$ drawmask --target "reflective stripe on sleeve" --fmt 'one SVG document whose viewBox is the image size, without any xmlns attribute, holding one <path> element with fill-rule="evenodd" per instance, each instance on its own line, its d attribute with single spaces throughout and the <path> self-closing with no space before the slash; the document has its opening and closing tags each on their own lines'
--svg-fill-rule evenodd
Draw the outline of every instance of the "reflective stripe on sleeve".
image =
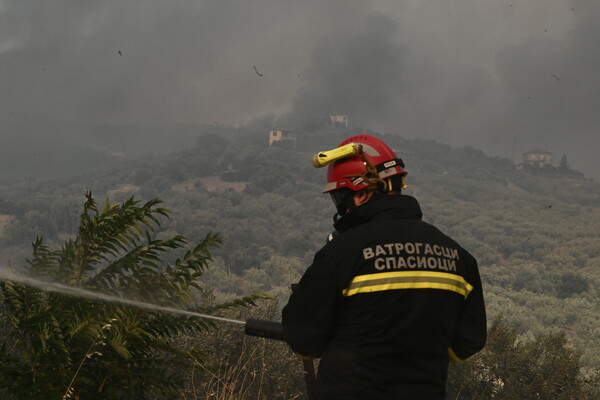
<svg viewBox="0 0 600 400">
<path fill-rule="evenodd" d="M 350 296 L 361 293 L 366 293 L 402 289 L 436 289 L 452 291 L 462 295 L 465 299 L 473 289 L 473 286 L 468 283 L 462 276 L 450 273 L 442 272 L 414 271 L 397 271 L 356 276 L 342 292 L 343 296 Z"/>
<path fill-rule="evenodd" d="M 451 363 L 454 363 L 463 361 L 462 359 L 457 356 L 452 348 L 448 348 L 448 352 L 449 358 Z"/>
</svg>

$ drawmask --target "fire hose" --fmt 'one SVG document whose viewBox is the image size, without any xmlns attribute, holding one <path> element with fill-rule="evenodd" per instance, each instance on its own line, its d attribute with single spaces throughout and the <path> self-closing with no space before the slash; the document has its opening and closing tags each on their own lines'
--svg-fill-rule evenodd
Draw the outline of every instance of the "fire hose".
<svg viewBox="0 0 600 400">
<path fill-rule="evenodd" d="M 248 319 L 245 324 L 245 333 L 250 336 L 260 337 L 275 340 L 283 340 L 283 328 L 280 322 L 255 319 Z M 304 371 L 304 375 L 307 391 L 308 400 L 315 400 L 315 373 L 313 360 L 302 358 Z"/>
</svg>

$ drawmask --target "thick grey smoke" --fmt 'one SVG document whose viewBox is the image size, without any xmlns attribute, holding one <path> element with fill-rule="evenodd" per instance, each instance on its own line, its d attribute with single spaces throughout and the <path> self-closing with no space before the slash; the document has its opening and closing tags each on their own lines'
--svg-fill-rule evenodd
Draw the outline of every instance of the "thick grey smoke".
<svg viewBox="0 0 600 400">
<path fill-rule="evenodd" d="M 478 1 L 352 0 L 317 1 L 243 0 L 155 0 L 89 1 L 0 0 L 0 115 L 4 128 L 42 117 L 83 124 L 245 123 L 266 114 L 278 115 L 280 123 L 296 128 L 306 121 L 333 113 L 348 114 L 351 123 L 384 132 L 433 139 L 455 145 L 471 145 L 494 155 L 509 156 L 520 162 L 520 154 L 535 147 L 554 151 L 556 160 L 565 152 L 572 166 L 600 179 L 600 162 L 595 153 L 599 147 L 600 55 L 596 48 L 600 38 L 600 3 L 589 0 Z"/>
<path fill-rule="evenodd" d="M 320 39 L 312 52 L 311 63 L 304 75 L 303 84 L 295 95 L 292 110 L 289 114 L 282 117 L 283 121 L 295 126 L 301 126 L 303 121 L 310 121 L 333 114 L 348 114 L 354 123 L 364 127 L 381 127 L 381 121 L 386 121 L 395 111 L 396 92 L 403 90 L 403 79 L 405 68 L 406 51 L 395 40 L 398 28 L 397 22 L 381 14 L 372 13 L 360 16 L 340 27 L 338 31 Z"/>
<path fill-rule="evenodd" d="M 504 130 L 506 136 L 502 143 L 505 150 L 511 140 L 523 146 L 545 146 L 560 156 L 563 152 L 569 156 L 572 165 L 582 169 L 589 176 L 600 177 L 600 160 L 595 154 L 600 147 L 600 99 L 600 53 L 597 44 L 600 40 L 600 2 L 578 0 L 570 3 L 565 12 L 573 14 L 574 24 L 560 39 L 548 40 L 542 36 L 529 38 L 514 46 L 503 49 L 498 53 L 496 66 L 504 95 L 502 112 L 498 126 L 493 133 L 498 138 Z"/>
<path fill-rule="evenodd" d="M 239 121 L 254 113 L 271 111 L 271 105 L 280 104 L 290 91 L 289 84 L 295 75 L 293 51 L 285 49 L 297 39 L 283 29 L 289 12 L 292 17 L 289 22 L 294 31 L 293 8 L 273 7 L 273 1 L 201 1 L 183 0 L 166 2 L 158 0 L 81 2 L 75 1 L 7 0 L 0 15 L 0 83 L 3 93 L 0 105 L 3 112 L 34 114 L 69 120 L 99 123 L 145 123 Z M 262 70 L 265 79 L 259 79 L 253 69 L 253 65 Z"/>
</svg>

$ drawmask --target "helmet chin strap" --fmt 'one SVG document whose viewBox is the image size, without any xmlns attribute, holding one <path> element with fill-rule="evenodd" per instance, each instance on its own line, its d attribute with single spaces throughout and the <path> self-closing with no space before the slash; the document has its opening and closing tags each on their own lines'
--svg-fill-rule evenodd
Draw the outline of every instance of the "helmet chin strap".
<svg viewBox="0 0 600 400">
<path fill-rule="evenodd" d="M 342 216 L 337 212 L 333 214 L 333 218 L 334 224 L 337 223 L 337 222 Z"/>
<path fill-rule="evenodd" d="M 386 193 L 390 193 L 405 187 L 403 175 L 400 179 L 400 188 L 396 189 L 392 178 L 382 179 L 379 174 L 379 169 L 371 163 L 369 159 L 363 152 L 363 147 L 359 145 L 355 149 L 358 156 L 363 160 L 365 168 L 364 172 L 359 175 L 347 175 L 343 178 L 353 178 L 352 185 L 365 185 L 362 190 L 366 190 L 373 191 L 374 195 L 380 192 Z M 354 200 L 354 196 L 356 192 L 348 188 L 336 190 L 329 192 L 337 210 L 333 217 L 334 222 L 348 213 L 357 207 L 357 205 Z M 394 159 L 394 166 L 396 162 L 403 166 L 402 160 Z"/>
<path fill-rule="evenodd" d="M 362 147 L 359 147 L 358 153 L 365 165 L 365 169 L 363 173 L 359 175 L 346 175 L 345 178 L 354 178 L 354 182 L 358 181 L 365 184 L 364 189 L 375 189 L 384 191 L 388 191 L 388 182 L 387 182 L 379 176 L 379 171 L 369 160 L 363 153 Z"/>
<path fill-rule="evenodd" d="M 349 205 L 342 213 L 338 207 L 338 209 L 336 213 L 333 216 L 334 223 L 338 221 L 338 220 L 346 215 L 357 207 L 353 202 L 350 206 L 350 203 Z"/>
</svg>

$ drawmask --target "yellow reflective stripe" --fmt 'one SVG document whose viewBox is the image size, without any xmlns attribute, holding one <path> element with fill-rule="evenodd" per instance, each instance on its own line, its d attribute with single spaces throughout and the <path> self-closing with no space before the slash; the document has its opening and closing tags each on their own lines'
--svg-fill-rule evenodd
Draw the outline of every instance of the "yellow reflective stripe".
<svg viewBox="0 0 600 400">
<path fill-rule="evenodd" d="M 351 296 L 360 293 L 364 293 L 402 289 L 436 289 L 453 291 L 466 297 L 465 290 L 462 288 L 451 284 L 431 283 L 424 282 L 414 283 L 410 283 L 402 283 L 379 285 L 375 285 L 348 290 L 344 291 L 344 296 Z"/>
<path fill-rule="evenodd" d="M 342 293 L 345 296 L 351 296 L 360 293 L 365 293 L 401 289 L 437 289 L 453 291 L 460 294 L 466 298 L 473 289 L 473 286 L 468 283 L 462 276 L 450 273 L 442 272 L 416 271 L 396 271 L 356 276 Z"/>
<path fill-rule="evenodd" d="M 314 360 L 314 357 L 306 356 L 296 352 L 293 353 L 299 358 L 303 360 Z"/>
<path fill-rule="evenodd" d="M 452 348 L 448 348 L 448 353 L 450 360 L 451 363 L 454 363 L 463 361 L 462 359 L 457 356 Z"/>
</svg>

